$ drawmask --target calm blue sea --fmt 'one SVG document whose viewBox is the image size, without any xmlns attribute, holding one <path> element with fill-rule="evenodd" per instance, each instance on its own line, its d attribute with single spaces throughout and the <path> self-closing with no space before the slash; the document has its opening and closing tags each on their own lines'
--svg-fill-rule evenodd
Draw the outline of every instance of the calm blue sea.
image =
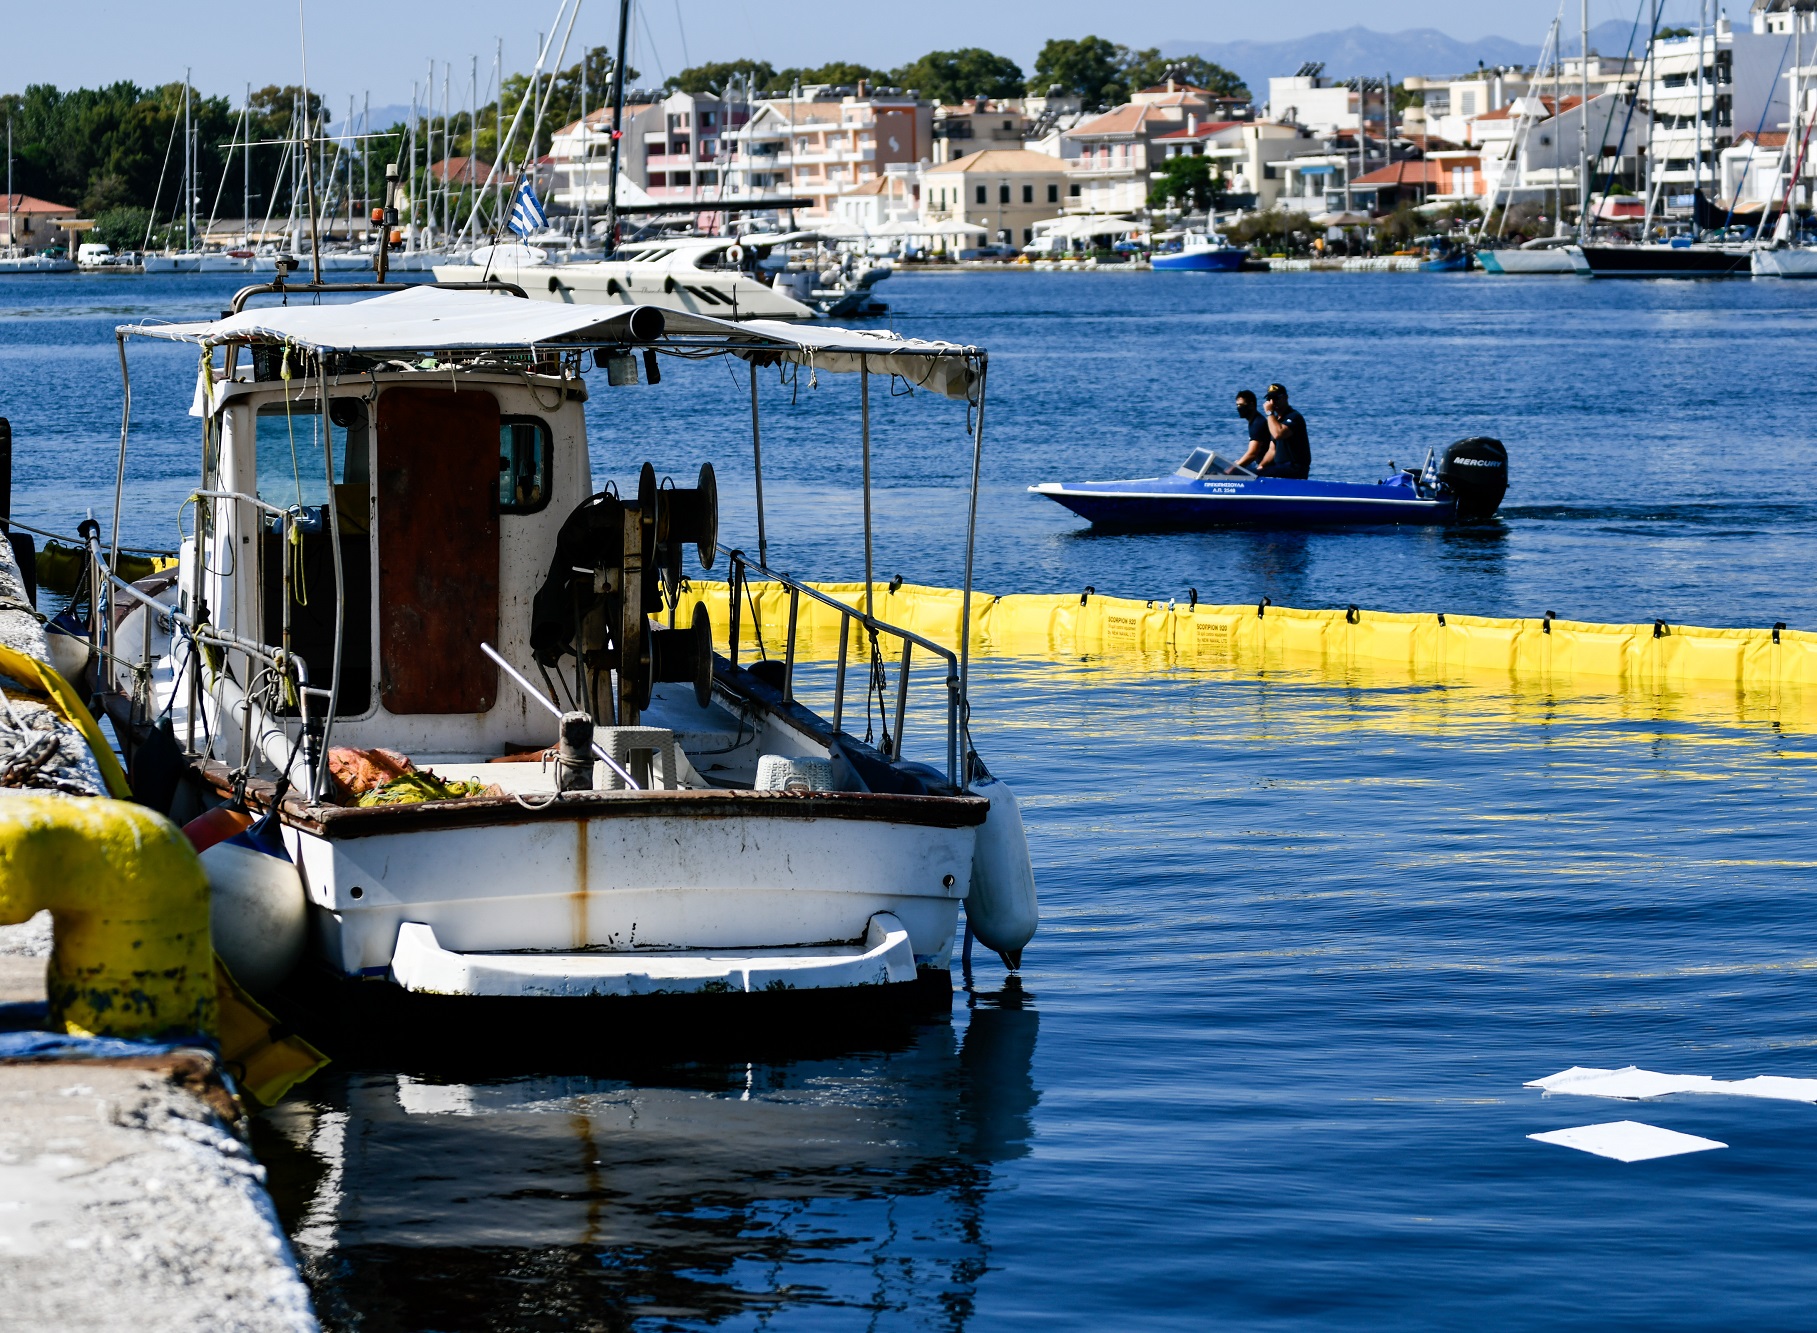
<svg viewBox="0 0 1817 1333">
<path fill-rule="evenodd" d="M 1699 1074 L 1817 1076 L 1817 741 L 1788 700 L 1728 695 L 1552 695 L 1364 676 L 1253 675 L 1127 658 L 977 663 L 975 737 L 1021 794 L 1043 898 L 1043 926 L 1017 979 L 983 956 L 952 1017 L 878 1046 L 753 1065 L 691 1061 L 633 1079 L 563 1075 L 453 1084 L 408 1070 L 329 1071 L 264 1120 L 258 1141 L 327 1323 L 338 1329 L 1810 1328 L 1817 1303 L 1817 1106 L 1705 1095 L 1638 1103 L 1542 1094 L 1522 1084 L 1577 1064 Z M 894 278 L 886 288 L 900 330 L 992 349 L 980 586 L 995 592 L 1077 590 L 1279 603 L 1817 628 L 1810 335 L 1817 283 L 1625 284 L 1411 275 L 1008 274 Z M 1502 525 L 1474 532 L 1096 537 L 1023 487 L 1050 478 L 1154 475 L 1201 441 L 1239 445 L 1232 390 L 1285 381 L 1311 422 L 1318 475 L 1363 478 L 1466 434 L 1506 439 L 1515 474 Z M 66 530 L 85 507 L 108 512 L 120 406 L 113 324 L 218 311 L 234 283 L 178 278 L 5 279 L 0 303 L 0 407 L 18 438 L 16 513 Z M 855 381 L 783 384 L 762 381 L 773 563 L 814 578 L 860 572 Z M 679 477 L 716 462 L 731 539 L 752 547 L 745 382 L 711 363 L 670 369 L 661 387 L 593 388 L 596 475 L 629 478 L 646 456 Z M 958 579 L 967 452 L 964 407 L 876 384 L 879 573 L 939 584 Z M 134 348 L 136 433 L 125 539 L 168 545 L 195 468 L 191 352 Z M 1721 1141 L 1722 1149 L 1630 1165 L 1528 1140 L 1530 1133 L 1629 1119 Z"/>
</svg>

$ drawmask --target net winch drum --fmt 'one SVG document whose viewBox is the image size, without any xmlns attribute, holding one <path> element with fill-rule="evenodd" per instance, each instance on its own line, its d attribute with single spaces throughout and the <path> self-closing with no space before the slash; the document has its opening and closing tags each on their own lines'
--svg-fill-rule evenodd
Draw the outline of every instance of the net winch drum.
<svg viewBox="0 0 1817 1333">
<path fill-rule="evenodd" d="M 681 488 L 669 483 L 657 491 L 655 540 L 658 564 L 669 586 L 675 588 L 681 579 L 682 547 L 694 543 L 701 568 L 711 569 L 715 563 L 717 543 L 717 492 L 715 475 L 711 463 L 702 463 L 696 488 Z"/>
<path fill-rule="evenodd" d="M 1436 470 L 1437 477 L 1455 497 L 1457 518 L 1464 521 L 1488 518 L 1495 514 L 1506 492 L 1508 481 L 1508 464 L 1506 448 L 1500 441 L 1489 437 L 1474 437 L 1455 442 L 1447 448 Z"/>
<path fill-rule="evenodd" d="M 692 683 L 696 701 L 702 709 L 710 705 L 713 664 L 711 620 L 705 603 L 697 602 L 688 629 L 674 629 L 652 626 L 644 642 L 646 659 L 637 673 L 636 697 L 639 710 L 649 708 L 652 683 Z"/>
</svg>

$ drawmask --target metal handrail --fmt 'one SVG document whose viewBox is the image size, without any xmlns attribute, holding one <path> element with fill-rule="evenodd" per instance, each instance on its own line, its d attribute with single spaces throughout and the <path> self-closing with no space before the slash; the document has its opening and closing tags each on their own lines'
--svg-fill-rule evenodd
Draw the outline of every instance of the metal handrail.
<svg viewBox="0 0 1817 1333">
<path fill-rule="evenodd" d="M 719 545 L 718 550 L 727 557 L 730 606 L 729 655 L 736 666 L 740 632 L 740 593 L 751 571 L 789 590 L 790 599 L 784 661 L 783 701 L 793 703 L 793 669 L 795 661 L 799 599 L 804 595 L 836 611 L 841 615 L 839 655 L 836 670 L 833 727 L 836 733 L 842 730 L 849 641 L 849 621 L 857 621 L 867 632 L 888 634 L 903 641 L 896 691 L 895 732 L 888 757 L 898 761 L 902 756 L 902 733 L 905 719 L 913 648 L 917 646 L 946 661 L 948 703 L 947 734 L 947 776 L 952 785 L 961 786 L 959 763 L 960 721 L 964 706 L 957 653 L 923 636 L 882 620 L 792 577 L 747 557 L 742 551 Z"/>
</svg>

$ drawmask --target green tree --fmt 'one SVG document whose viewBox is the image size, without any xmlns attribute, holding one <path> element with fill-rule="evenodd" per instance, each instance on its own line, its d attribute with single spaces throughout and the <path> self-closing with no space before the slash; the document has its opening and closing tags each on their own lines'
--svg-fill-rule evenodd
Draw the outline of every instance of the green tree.
<svg viewBox="0 0 1817 1333">
<path fill-rule="evenodd" d="M 1037 55 L 1034 71 L 1026 86 L 1031 93 L 1041 95 L 1056 85 L 1064 92 L 1080 97 L 1089 105 L 1112 104 L 1125 100 L 1129 89 L 1123 71 L 1128 49 L 1093 35 L 1078 39 L 1049 39 Z"/>
<path fill-rule="evenodd" d="M 1157 180 L 1151 186 L 1147 202 L 1151 208 L 1178 206 L 1196 210 L 1209 210 L 1223 187 L 1222 175 L 1210 158 L 1200 155 L 1181 155 L 1167 159 Z"/>
<path fill-rule="evenodd" d="M 687 68 L 670 77 L 665 87 L 669 90 L 678 90 L 694 94 L 720 94 L 735 80 L 741 84 L 748 79 L 753 87 L 760 90 L 770 88 L 776 79 L 776 71 L 768 62 L 755 60 L 738 60 L 723 62 L 712 62 Z"/>
<path fill-rule="evenodd" d="M 996 99 L 1020 96 L 1025 84 L 1024 71 L 1012 60 L 980 48 L 964 48 L 956 50 L 931 52 L 893 71 L 888 78 L 894 86 L 916 90 L 922 97 L 941 103 L 953 104 L 978 96 Z"/>
<path fill-rule="evenodd" d="M 1131 91 L 1162 84 L 1170 77 L 1182 84 L 1204 89 L 1217 96 L 1246 99 L 1252 95 L 1237 73 L 1197 55 L 1175 58 L 1163 58 L 1157 48 L 1127 53 L 1124 59 L 1124 74 L 1126 85 Z"/>
<path fill-rule="evenodd" d="M 1237 244 L 1253 246 L 1264 251 L 1273 250 L 1288 254 L 1303 254 L 1309 250 L 1315 231 L 1307 215 L 1298 211 L 1290 212 L 1272 210 L 1249 215 L 1229 229 L 1228 234 Z"/>
<path fill-rule="evenodd" d="M 149 209 L 129 206 L 106 209 L 95 216 L 95 225 L 92 235 L 93 240 L 107 245 L 116 252 L 138 250 L 143 244 L 153 218 Z"/>
<path fill-rule="evenodd" d="M 797 83 L 801 85 L 821 84 L 837 86 L 856 86 L 861 79 L 871 86 L 890 86 L 891 73 L 853 62 L 835 61 L 818 67 L 806 68 L 788 67 L 776 72 L 767 91 L 784 94 Z"/>
</svg>

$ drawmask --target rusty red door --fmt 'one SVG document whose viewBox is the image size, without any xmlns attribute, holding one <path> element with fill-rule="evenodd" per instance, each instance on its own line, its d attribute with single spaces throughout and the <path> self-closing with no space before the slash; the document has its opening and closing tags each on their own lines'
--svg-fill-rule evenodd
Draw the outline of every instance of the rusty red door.
<svg viewBox="0 0 1817 1333">
<path fill-rule="evenodd" d="M 380 698 L 392 714 L 478 713 L 490 709 L 496 698 L 498 673 L 479 645 L 497 638 L 500 592 L 498 493 L 500 415 L 496 399 L 487 392 L 394 386 L 381 394 L 377 406 L 377 523 L 379 570 Z"/>
</svg>

